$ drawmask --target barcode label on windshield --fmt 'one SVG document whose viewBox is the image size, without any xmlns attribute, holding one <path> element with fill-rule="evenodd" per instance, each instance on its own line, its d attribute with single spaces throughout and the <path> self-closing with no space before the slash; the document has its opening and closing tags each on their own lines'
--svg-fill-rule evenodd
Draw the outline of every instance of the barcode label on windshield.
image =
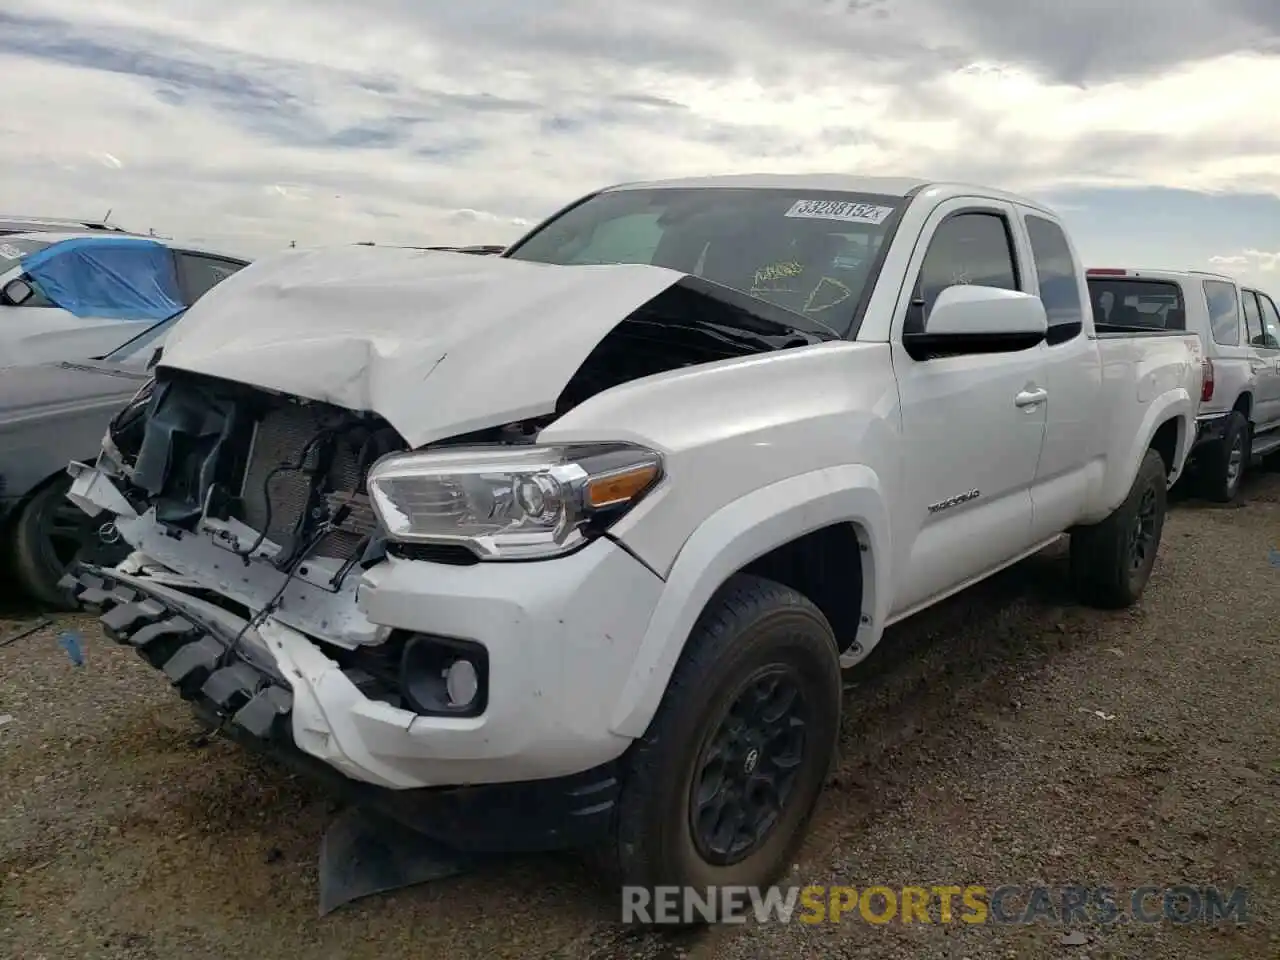
<svg viewBox="0 0 1280 960">
<path fill-rule="evenodd" d="M 879 225 L 893 212 L 893 208 L 872 204 L 847 201 L 821 200 L 800 200 L 795 203 L 784 216 L 791 218 L 804 218 L 833 220 L 847 222 Z"/>
</svg>

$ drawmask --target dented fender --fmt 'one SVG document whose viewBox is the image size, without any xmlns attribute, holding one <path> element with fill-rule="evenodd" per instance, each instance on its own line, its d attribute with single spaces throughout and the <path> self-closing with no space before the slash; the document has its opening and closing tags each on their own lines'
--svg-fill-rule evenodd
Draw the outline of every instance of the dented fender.
<svg viewBox="0 0 1280 960">
<path fill-rule="evenodd" d="M 858 572 L 849 571 L 851 586 L 861 577 L 863 621 L 850 652 L 843 659 L 846 665 L 861 659 L 878 643 L 888 611 L 891 544 L 888 511 L 880 479 L 868 466 L 846 464 L 792 477 L 750 493 L 716 512 L 689 537 L 667 576 L 666 585 L 647 628 L 611 720 L 611 731 L 624 736 L 641 737 L 656 711 L 672 673 L 696 621 L 715 591 L 737 571 L 775 548 L 813 531 L 838 523 L 850 523 L 856 528 L 861 550 L 849 563 L 859 563 Z"/>
</svg>

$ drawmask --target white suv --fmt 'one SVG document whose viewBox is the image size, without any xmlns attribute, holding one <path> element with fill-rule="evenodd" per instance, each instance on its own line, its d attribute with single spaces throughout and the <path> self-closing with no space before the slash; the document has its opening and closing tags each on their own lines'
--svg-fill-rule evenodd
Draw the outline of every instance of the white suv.
<svg viewBox="0 0 1280 960">
<path fill-rule="evenodd" d="M 1090 294 L 1099 331 L 1184 330 L 1198 335 L 1204 348 L 1205 370 L 1193 457 L 1201 495 L 1214 501 L 1229 502 L 1236 498 L 1244 472 L 1254 461 L 1280 450 L 1280 312 L 1271 297 L 1259 290 L 1242 287 L 1229 276 L 1194 271 L 1097 269 L 1087 271 Z"/>
</svg>

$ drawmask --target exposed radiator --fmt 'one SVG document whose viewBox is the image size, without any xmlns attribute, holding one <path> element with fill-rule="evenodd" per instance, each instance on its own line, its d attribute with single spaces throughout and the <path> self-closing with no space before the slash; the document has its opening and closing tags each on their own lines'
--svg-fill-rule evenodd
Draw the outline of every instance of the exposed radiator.
<svg viewBox="0 0 1280 960">
<path fill-rule="evenodd" d="M 319 467 L 321 444 L 307 454 L 307 447 L 325 428 L 327 419 L 334 415 L 317 406 L 287 403 L 274 409 L 257 424 L 241 489 L 242 506 L 240 520 L 256 531 L 265 532 L 269 540 L 288 550 L 304 530 L 303 516 L 307 509 L 315 470 Z M 327 536 L 311 555 L 350 559 L 375 522 L 364 495 L 359 463 L 360 439 L 348 433 L 335 441 L 328 471 L 329 507 L 348 501 L 352 510 L 341 528 Z M 283 469 L 301 465 L 303 469 Z"/>
</svg>

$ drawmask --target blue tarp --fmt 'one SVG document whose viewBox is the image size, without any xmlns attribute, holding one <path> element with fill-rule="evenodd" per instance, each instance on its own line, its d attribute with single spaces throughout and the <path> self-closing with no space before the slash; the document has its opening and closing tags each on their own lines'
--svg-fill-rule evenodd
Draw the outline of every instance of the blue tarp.
<svg viewBox="0 0 1280 960">
<path fill-rule="evenodd" d="M 119 237 L 94 237 L 62 241 L 29 256 L 22 263 L 23 269 L 50 301 L 76 316 L 123 320 L 163 320 L 182 308 L 174 257 L 164 245 L 145 238 Z"/>
</svg>

